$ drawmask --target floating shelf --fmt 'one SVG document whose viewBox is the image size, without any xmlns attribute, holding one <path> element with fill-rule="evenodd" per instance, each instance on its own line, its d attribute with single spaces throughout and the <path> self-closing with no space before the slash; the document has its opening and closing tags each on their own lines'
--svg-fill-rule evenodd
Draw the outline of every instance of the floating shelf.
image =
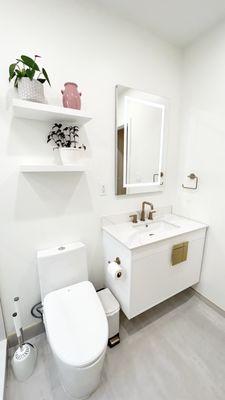
<svg viewBox="0 0 225 400">
<path fill-rule="evenodd" d="M 27 119 L 44 121 L 53 122 L 62 122 L 67 121 L 72 122 L 80 127 L 90 121 L 92 118 L 81 111 L 63 107 L 46 104 L 33 102 L 14 98 L 12 101 L 12 113 L 14 117 Z"/>
<path fill-rule="evenodd" d="M 68 165 L 21 165 L 20 167 L 20 171 L 24 173 L 31 173 L 50 172 L 75 172 L 84 173 L 86 170 L 84 166 Z"/>
</svg>

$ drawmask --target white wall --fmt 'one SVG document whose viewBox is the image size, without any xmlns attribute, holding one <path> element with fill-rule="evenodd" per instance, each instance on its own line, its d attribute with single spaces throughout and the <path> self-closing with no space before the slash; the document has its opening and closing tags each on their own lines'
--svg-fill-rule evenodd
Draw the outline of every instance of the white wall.
<svg viewBox="0 0 225 400">
<path fill-rule="evenodd" d="M 224 243 L 225 233 L 225 221 L 224 217 L 225 203 L 225 105 L 225 24 L 218 27 L 186 49 L 184 54 L 183 89 L 182 135 L 180 145 L 179 182 L 179 194 L 177 201 L 176 211 L 181 214 L 208 223 L 210 227 L 208 233 L 201 279 L 200 284 L 195 288 L 218 306 L 225 310 L 225 247 Z M 199 175 L 199 191 L 190 191 L 181 189 L 182 182 L 189 183 L 185 178 L 191 171 Z"/>
<path fill-rule="evenodd" d="M 1 302 L 0 305 L 0 343 L 1 341 L 1 340 L 5 339 L 5 328 L 2 314 Z"/>
<path fill-rule="evenodd" d="M 36 266 L 36 250 L 76 240 L 83 240 L 87 245 L 90 276 L 97 288 L 103 285 L 103 264 L 100 223 L 100 216 L 139 208 L 143 199 L 150 199 L 158 206 L 172 204 L 175 190 L 176 178 L 177 135 L 181 56 L 178 50 L 137 27 L 104 13 L 101 9 L 94 8 L 93 1 L 61 0 L 35 1 L 21 0 L 21 2 L 5 2 L 1 9 L 0 41 L 1 47 L 0 102 L 1 113 L 0 180 L 1 189 L 0 202 L 0 288 L 7 333 L 13 331 L 11 317 L 13 296 L 21 296 L 23 303 L 23 317 L 26 325 L 35 322 L 30 315 L 30 307 L 40 300 L 39 287 Z M 89 123 L 83 133 L 88 143 L 91 160 L 91 169 L 87 176 L 39 174 L 21 175 L 18 171 L 18 164 L 27 161 L 47 160 L 52 157 L 50 146 L 46 145 L 45 140 L 49 126 L 45 123 L 20 120 L 11 120 L 5 105 L 8 88 L 8 66 L 17 57 L 23 53 L 29 55 L 40 54 L 51 79 L 52 89 L 46 91 L 51 102 L 61 103 L 60 91 L 65 81 L 71 80 L 77 82 L 82 93 L 83 109 L 93 115 L 93 121 Z M 116 84 L 121 84 L 158 95 L 168 97 L 170 101 L 170 121 L 167 172 L 165 192 L 149 195 L 138 195 L 127 198 L 116 198 L 114 194 L 114 92 Z M 107 184 L 107 196 L 99 197 L 99 181 Z"/>
</svg>

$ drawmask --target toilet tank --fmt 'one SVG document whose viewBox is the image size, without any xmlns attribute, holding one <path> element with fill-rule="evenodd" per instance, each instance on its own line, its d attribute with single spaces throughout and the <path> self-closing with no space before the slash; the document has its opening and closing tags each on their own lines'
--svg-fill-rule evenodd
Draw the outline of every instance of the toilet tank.
<svg viewBox="0 0 225 400">
<path fill-rule="evenodd" d="M 38 270 L 42 302 L 48 293 L 58 289 L 78 283 L 82 281 L 88 280 L 88 274 L 85 245 L 80 242 L 76 242 L 40 251 L 37 252 L 37 258 Z"/>
</svg>

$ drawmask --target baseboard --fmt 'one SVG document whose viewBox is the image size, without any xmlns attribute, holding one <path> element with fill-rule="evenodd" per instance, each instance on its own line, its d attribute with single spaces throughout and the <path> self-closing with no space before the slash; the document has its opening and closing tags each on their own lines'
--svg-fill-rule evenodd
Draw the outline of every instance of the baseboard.
<svg viewBox="0 0 225 400">
<path fill-rule="evenodd" d="M 25 341 L 26 341 L 44 332 L 46 330 L 42 321 L 41 321 L 37 323 L 29 326 L 24 329 L 24 337 Z M 225 311 L 209 300 L 204 296 L 198 292 L 192 287 L 188 289 L 193 291 L 199 298 L 212 308 L 214 309 L 224 317 L 225 317 Z M 9 348 L 14 347 L 17 343 L 17 338 L 15 332 L 7 337 L 8 342 L 8 346 Z"/>
<path fill-rule="evenodd" d="M 41 321 L 37 323 L 29 326 L 24 329 L 24 340 L 27 341 L 32 338 L 44 332 L 45 330 L 44 325 L 42 321 Z M 12 334 L 11 334 L 7 337 L 8 343 L 9 348 L 14 347 L 17 343 L 17 338 L 15 333 L 14 333 Z"/>
<path fill-rule="evenodd" d="M 197 296 L 209 306 L 219 313 L 221 315 L 224 317 L 225 317 L 225 310 L 224 310 L 208 299 L 203 295 L 201 294 L 192 287 L 190 289 L 194 291 Z"/>
</svg>

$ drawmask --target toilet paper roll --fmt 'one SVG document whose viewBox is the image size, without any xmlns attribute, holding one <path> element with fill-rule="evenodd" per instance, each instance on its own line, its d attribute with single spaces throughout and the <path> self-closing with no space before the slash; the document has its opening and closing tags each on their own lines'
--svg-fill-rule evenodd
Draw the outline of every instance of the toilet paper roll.
<svg viewBox="0 0 225 400">
<path fill-rule="evenodd" d="M 110 276 L 114 279 L 120 279 L 122 277 L 123 273 L 123 271 L 120 265 L 119 265 L 115 262 L 110 262 L 108 265 L 108 272 Z"/>
</svg>

